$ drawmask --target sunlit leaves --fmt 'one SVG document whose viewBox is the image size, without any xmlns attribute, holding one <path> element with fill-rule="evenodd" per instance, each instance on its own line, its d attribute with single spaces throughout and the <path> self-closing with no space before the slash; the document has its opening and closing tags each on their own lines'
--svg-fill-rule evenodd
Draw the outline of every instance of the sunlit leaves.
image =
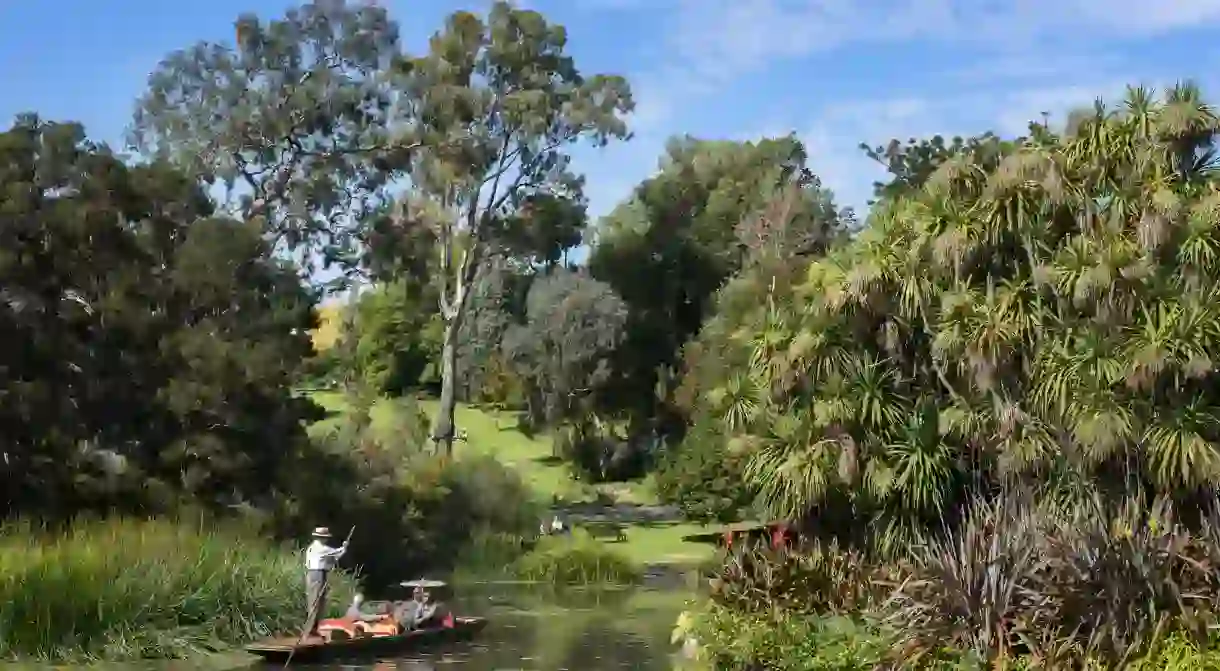
<svg viewBox="0 0 1220 671">
<path fill-rule="evenodd" d="M 149 78 L 148 89 L 138 103 L 130 140 L 143 153 L 171 159 L 193 174 L 226 186 L 240 214 L 260 219 L 281 251 L 306 251 L 300 257 L 308 265 L 315 257 L 351 268 L 356 262 L 360 218 L 375 208 L 399 158 L 394 155 L 393 94 L 385 75 L 399 47 L 397 26 L 382 7 L 333 2 L 310 2 L 268 22 L 248 14 L 237 18 L 236 44 L 201 42 L 167 55 Z"/>
<path fill-rule="evenodd" d="M 721 316 L 761 385 L 776 391 L 752 417 L 766 418 L 724 428 L 768 437 L 746 475 L 772 513 L 819 509 L 833 494 L 850 497 L 857 513 L 890 520 L 951 513 L 970 492 L 985 492 L 1013 478 L 1097 484 L 1110 479 L 1140 477 L 1162 493 L 1220 487 L 1220 240 L 1220 204 L 1214 170 L 1215 112 L 1185 85 L 1159 98 L 1149 89 L 1133 89 L 1119 106 L 1098 105 L 1076 116 L 1062 136 L 1039 125 L 1028 140 L 936 156 L 936 167 L 923 166 L 921 187 L 892 190 L 853 245 L 809 266 L 804 283 L 766 307 Z M 805 385 L 775 387 L 771 382 L 795 368 L 804 372 Z M 862 477 L 838 477 L 847 447 Z M 795 421 L 801 432 L 775 430 Z"/>
<path fill-rule="evenodd" d="M 765 406 L 767 399 L 766 389 L 759 382 L 757 378 L 747 373 L 732 376 L 724 386 L 712 390 L 709 394 L 710 399 L 721 414 L 726 431 L 732 433 L 745 431 L 758 417 Z"/>
<path fill-rule="evenodd" d="M 789 446 L 779 441 L 762 447 L 749 461 L 744 475 L 754 486 L 758 492 L 759 502 L 769 513 L 789 518 L 799 517 L 821 500 L 832 484 L 831 477 L 832 469 L 835 465 L 839 444 L 832 440 L 821 440 L 812 444 L 801 446 Z"/>
<path fill-rule="evenodd" d="M 1162 410 L 1149 426 L 1142 440 L 1153 478 L 1160 486 L 1168 488 L 1181 487 L 1214 486 L 1220 478 L 1220 443 L 1216 442 L 1220 435 L 1220 408 L 1207 405 L 1203 400 L 1195 400 L 1182 407 Z"/>
</svg>

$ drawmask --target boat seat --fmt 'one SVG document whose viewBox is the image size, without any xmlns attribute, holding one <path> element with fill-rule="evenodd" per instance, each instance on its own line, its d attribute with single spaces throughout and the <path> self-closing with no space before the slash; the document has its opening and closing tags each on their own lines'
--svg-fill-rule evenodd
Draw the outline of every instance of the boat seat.
<svg viewBox="0 0 1220 671">
<path fill-rule="evenodd" d="M 397 624 L 390 616 L 382 620 L 373 622 L 356 622 L 354 626 L 357 637 L 364 637 L 393 636 L 401 633 Z"/>
</svg>

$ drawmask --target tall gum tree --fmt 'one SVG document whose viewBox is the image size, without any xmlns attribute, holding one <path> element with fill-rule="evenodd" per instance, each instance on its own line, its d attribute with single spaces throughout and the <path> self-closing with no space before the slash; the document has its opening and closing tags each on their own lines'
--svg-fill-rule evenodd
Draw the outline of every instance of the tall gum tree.
<svg viewBox="0 0 1220 671">
<path fill-rule="evenodd" d="M 398 28 L 382 7 L 334 0 L 321 0 L 288 10 L 282 18 L 266 21 L 245 13 L 236 20 L 234 44 L 202 42 L 167 55 L 150 76 L 147 90 L 137 103 L 129 143 L 144 154 L 170 159 L 188 172 L 226 189 L 228 210 L 248 220 L 259 220 L 278 252 L 295 252 L 308 271 L 318 262 L 350 270 L 357 267 L 365 218 L 386 203 L 385 194 L 411 144 L 396 137 L 394 94 L 390 81 L 390 66 L 400 55 Z"/>
<path fill-rule="evenodd" d="M 570 170 L 570 148 L 583 140 L 598 146 L 629 136 L 624 117 L 634 108 L 629 86 L 623 77 L 607 75 L 582 76 L 573 58 L 565 53 L 568 37 L 565 28 L 548 22 L 541 14 L 497 1 L 485 19 L 468 12 L 455 12 L 431 39 L 425 56 L 403 60 L 397 69 L 396 84 L 410 127 L 401 140 L 414 147 L 408 169 L 413 188 L 394 211 L 395 226 L 405 233 L 421 225 L 433 228 L 439 251 L 438 286 L 444 330 L 441 359 L 442 391 L 431 437 L 438 448 L 450 452 L 453 442 L 457 353 L 461 326 L 469 309 L 472 289 L 487 260 L 506 246 L 514 222 L 529 208 L 548 201 L 582 202 L 582 180 Z"/>
</svg>

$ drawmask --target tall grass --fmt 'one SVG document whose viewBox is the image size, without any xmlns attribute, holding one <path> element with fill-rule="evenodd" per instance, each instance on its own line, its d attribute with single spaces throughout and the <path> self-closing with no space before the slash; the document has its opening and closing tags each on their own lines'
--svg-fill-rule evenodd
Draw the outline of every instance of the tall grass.
<svg viewBox="0 0 1220 671">
<path fill-rule="evenodd" d="M 51 532 L 26 524 L 9 525 L 0 532 L 0 659 L 51 661 L 128 660 L 158 658 L 181 658 L 197 653 L 218 651 L 272 634 L 299 630 L 304 616 L 302 563 L 299 552 L 270 545 L 237 530 L 214 530 L 166 521 L 79 521 L 66 530 Z M 352 580 L 342 575 L 332 587 L 331 607 L 339 607 L 352 589 Z"/>
<path fill-rule="evenodd" d="M 513 572 L 522 579 L 566 585 L 631 584 L 639 581 L 642 576 L 642 569 L 629 559 L 616 552 L 580 529 L 575 529 L 571 535 L 543 537 L 533 549 L 518 559 L 512 566 Z"/>
</svg>

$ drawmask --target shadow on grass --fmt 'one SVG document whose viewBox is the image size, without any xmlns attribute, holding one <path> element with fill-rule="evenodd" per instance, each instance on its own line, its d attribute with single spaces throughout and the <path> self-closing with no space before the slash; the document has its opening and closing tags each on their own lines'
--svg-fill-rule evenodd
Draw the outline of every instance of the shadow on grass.
<svg viewBox="0 0 1220 671">
<path fill-rule="evenodd" d="M 680 520 L 638 520 L 640 521 L 626 522 L 625 524 L 628 528 L 649 529 L 662 529 L 671 528 L 687 524 Z"/>
<path fill-rule="evenodd" d="M 538 464 L 551 467 L 557 467 L 565 464 L 565 460 L 560 457 L 553 455 L 545 455 L 534 458 L 532 461 Z"/>
</svg>

